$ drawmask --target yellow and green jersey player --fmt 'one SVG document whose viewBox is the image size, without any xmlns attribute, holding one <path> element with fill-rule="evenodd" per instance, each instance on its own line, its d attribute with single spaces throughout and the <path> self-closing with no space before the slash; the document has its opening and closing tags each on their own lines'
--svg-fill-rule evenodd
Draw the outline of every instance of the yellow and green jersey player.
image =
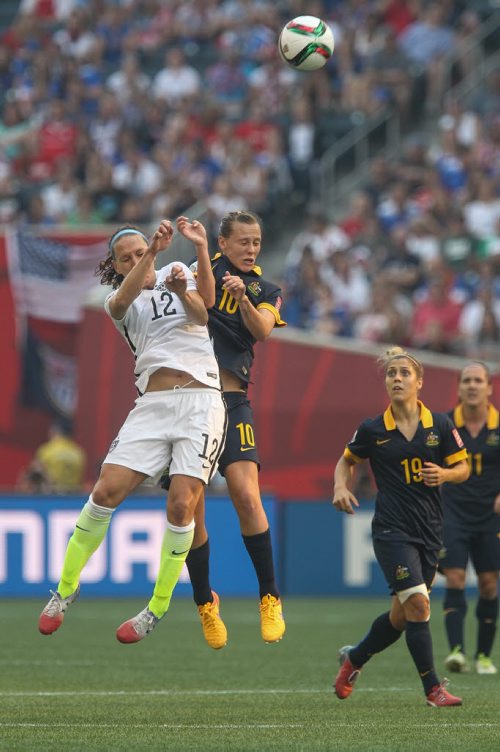
<svg viewBox="0 0 500 752">
<path fill-rule="evenodd" d="M 253 212 L 233 211 L 222 217 L 218 239 L 219 252 L 212 257 L 210 273 L 198 263 L 192 268 L 197 278 L 198 289 L 209 309 L 209 330 L 220 369 L 223 391 L 228 411 L 228 424 L 225 447 L 219 461 L 219 470 L 225 478 L 230 496 L 238 515 L 243 541 L 255 570 L 259 587 L 261 634 L 265 642 L 279 642 L 285 631 L 280 595 L 276 581 L 269 524 L 261 499 L 258 480 L 259 460 L 255 440 L 252 410 L 247 393 L 254 357 L 254 345 L 267 339 L 275 327 L 285 326 L 280 315 L 282 295 L 279 287 L 263 279 L 261 269 L 256 263 L 261 250 L 262 230 L 259 218 Z M 193 587 L 193 595 L 198 608 L 205 638 L 213 649 L 223 648 L 227 640 L 226 628 L 220 617 L 218 596 L 212 590 L 209 580 L 209 540 L 205 525 L 204 502 L 202 497 L 196 512 L 195 537 L 186 562 Z"/>
</svg>

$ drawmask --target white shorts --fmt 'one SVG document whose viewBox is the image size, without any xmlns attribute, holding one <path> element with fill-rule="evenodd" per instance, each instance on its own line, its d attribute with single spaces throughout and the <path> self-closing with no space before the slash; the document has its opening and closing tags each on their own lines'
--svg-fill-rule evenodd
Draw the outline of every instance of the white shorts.
<svg viewBox="0 0 500 752">
<path fill-rule="evenodd" d="M 135 406 L 129 414 L 118 435 L 111 444 L 103 464 L 117 464 L 145 474 L 155 480 L 159 479 L 164 469 L 169 466 L 169 475 L 181 474 L 198 478 L 207 484 L 217 470 L 219 458 L 224 446 L 226 423 L 226 410 L 221 391 L 209 388 L 180 388 L 171 390 L 147 392 L 136 400 Z"/>
</svg>

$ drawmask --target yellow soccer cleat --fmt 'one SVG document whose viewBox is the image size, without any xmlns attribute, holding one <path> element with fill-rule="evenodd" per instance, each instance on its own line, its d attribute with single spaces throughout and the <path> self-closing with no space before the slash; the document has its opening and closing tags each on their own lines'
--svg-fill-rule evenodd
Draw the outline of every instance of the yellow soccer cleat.
<svg viewBox="0 0 500 752">
<path fill-rule="evenodd" d="M 198 607 L 199 614 L 205 639 L 209 646 L 216 650 L 223 648 L 227 643 L 227 630 L 224 623 L 221 618 L 219 612 L 219 596 L 212 590 L 213 602 L 208 602 Z"/>
<path fill-rule="evenodd" d="M 267 593 L 262 599 L 260 607 L 261 632 L 263 640 L 267 643 L 274 643 L 281 640 L 285 632 L 285 624 L 282 613 L 282 607 L 281 600 Z"/>
</svg>

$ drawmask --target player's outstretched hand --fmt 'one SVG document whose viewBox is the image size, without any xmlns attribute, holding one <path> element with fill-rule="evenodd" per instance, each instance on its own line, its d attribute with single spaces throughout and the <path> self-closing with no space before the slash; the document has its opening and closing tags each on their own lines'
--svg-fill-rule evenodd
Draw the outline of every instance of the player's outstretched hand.
<svg viewBox="0 0 500 752">
<path fill-rule="evenodd" d="M 197 220 L 190 221 L 188 217 L 180 216 L 176 221 L 176 225 L 179 232 L 187 239 L 192 242 L 195 246 L 204 245 L 207 243 L 207 236 L 205 228 L 202 223 Z"/>
<path fill-rule="evenodd" d="M 174 265 L 165 279 L 168 289 L 180 296 L 184 295 L 187 289 L 187 278 L 185 270 L 180 265 Z"/>
<path fill-rule="evenodd" d="M 157 229 L 153 235 L 148 249 L 156 256 L 160 252 L 166 249 L 170 245 L 173 235 L 173 226 L 170 220 L 162 220 Z"/>
<path fill-rule="evenodd" d="M 228 291 L 232 296 L 235 300 L 239 301 L 243 298 L 246 293 L 246 286 L 244 282 L 240 277 L 236 275 L 232 275 L 228 272 L 226 272 L 223 278 L 222 288 Z"/>
</svg>

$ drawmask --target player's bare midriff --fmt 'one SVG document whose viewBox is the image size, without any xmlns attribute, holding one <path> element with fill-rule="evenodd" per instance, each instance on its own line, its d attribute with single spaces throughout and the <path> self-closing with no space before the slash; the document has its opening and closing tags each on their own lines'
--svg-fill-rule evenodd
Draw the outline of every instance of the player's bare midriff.
<svg viewBox="0 0 500 752">
<path fill-rule="evenodd" d="M 150 375 L 146 392 L 170 390 L 176 387 L 191 388 L 205 388 L 208 386 L 193 378 L 189 373 L 170 368 L 162 367 L 155 371 Z"/>
<path fill-rule="evenodd" d="M 222 388 L 224 392 L 232 392 L 236 391 L 245 392 L 246 390 L 244 385 L 241 381 L 237 375 L 221 367 L 220 372 L 221 378 Z"/>
</svg>

